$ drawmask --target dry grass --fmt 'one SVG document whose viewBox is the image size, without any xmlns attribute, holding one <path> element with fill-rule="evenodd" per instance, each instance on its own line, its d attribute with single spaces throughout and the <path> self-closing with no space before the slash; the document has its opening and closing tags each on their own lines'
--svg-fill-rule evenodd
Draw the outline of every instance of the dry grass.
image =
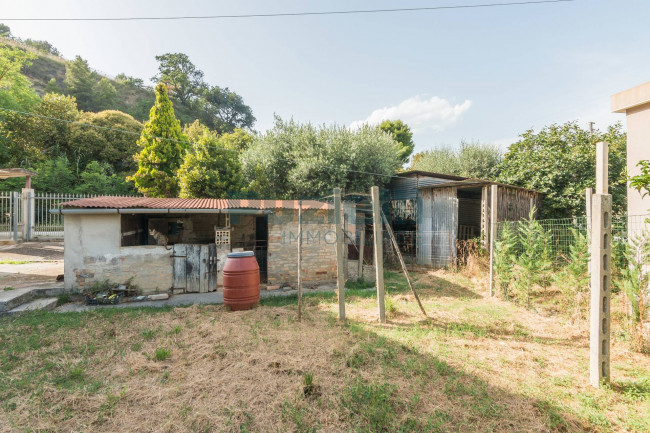
<svg viewBox="0 0 650 433">
<path fill-rule="evenodd" d="M 632 352 L 622 328 L 615 324 L 612 355 L 613 385 L 597 391 L 588 386 L 588 340 L 586 330 L 497 299 L 487 299 L 479 270 L 466 275 L 444 272 L 416 274 L 416 284 L 430 318 L 424 320 L 401 278 L 388 272 L 387 292 L 393 306 L 388 325 L 377 325 L 376 300 L 368 291 L 352 290 L 348 293 L 347 325 L 338 324 L 335 314 L 337 306 L 331 295 L 306 297 L 305 320 L 296 323 L 295 299 L 275 299 L 250 312 L 229 312 L 218 306 L 128 311 L 109 309 L 84 314 L 32 314 L 0 321 L 0 431 L 145 431 L 168 432 L 201 431 L 337 432 L 356 431 L 647 431 L 650 426 L 650 357 Z"/>
</svg>

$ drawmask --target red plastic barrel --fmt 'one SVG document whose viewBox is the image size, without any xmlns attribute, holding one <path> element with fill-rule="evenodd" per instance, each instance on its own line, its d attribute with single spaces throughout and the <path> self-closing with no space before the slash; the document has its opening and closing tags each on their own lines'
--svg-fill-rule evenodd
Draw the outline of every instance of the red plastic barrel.
<svg viewBox="0 0 650 433">
<path fill-rule="evenodd" d="M 234 311 L 245 310 L 250 309 L 258 303 L 260 298 L 260 280 L 259 267 L 252 251 L 239 252 L 229 253 L 223 271 L 223 296 L 224 304 L 230 307 Z"/>
</svg>

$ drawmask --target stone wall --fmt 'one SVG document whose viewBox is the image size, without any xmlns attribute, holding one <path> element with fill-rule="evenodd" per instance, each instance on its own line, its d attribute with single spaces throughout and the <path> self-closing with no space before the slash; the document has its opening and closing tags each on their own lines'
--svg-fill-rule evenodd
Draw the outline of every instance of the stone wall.
<svg viewBox="0 0 650 433">
<path fill-rule="evenodd" d="M 336 235 L 332 211 L 320 210 L 303 210 L 303 236 L 302 277 L 304 286 L 316 285 L 336 280 Z M 268 243 L 268 281 L 269 285 L 286 284 L 296 287 L 297 282 L 298 217 L 298 210 L 278 210 L 269 216 L 268 223 L 269 234 Z"/>
</svg>

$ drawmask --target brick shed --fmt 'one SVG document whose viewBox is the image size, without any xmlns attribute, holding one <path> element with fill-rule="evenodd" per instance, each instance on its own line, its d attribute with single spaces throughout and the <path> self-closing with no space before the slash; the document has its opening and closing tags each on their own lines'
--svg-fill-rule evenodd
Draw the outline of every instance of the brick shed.
<svg viewBox="0 0 650 433">
<path fill-rule="evenodd" d="M 263 283 L 295 285 L 297 280 L 298 200 L 257 200 L 112 197 L 95 197 L 66 202 L 56 211 L 64 215 L 64 250 L 65 288 L 71 291 L 80 291 L 94 282 L 106 280 L 117 283 L 123 283 L 129 280 L 138 285 L 144 293 L 168 291 L 178 292 L 204 292 L 217 290 L 221 282 L 221 272 L 227 252 L 239 250 L 254 251 L 259 264 Z M 303 225 L 303 283 L 307 286 L 333 282 L 336 278 L 335 233 L 332 206 L 326 202 L 302 201 Z"/>
</svg>

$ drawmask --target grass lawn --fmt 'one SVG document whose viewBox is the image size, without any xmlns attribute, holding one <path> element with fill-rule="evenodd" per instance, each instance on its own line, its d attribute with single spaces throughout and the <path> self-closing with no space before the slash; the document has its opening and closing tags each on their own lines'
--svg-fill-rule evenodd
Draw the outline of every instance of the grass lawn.
<svg viewBox="0 0 650 433">
<path fill-rule="evenodd" d="M 296 322 L 296 298 L 271 298 L 254 311 L 230 312 L 220 305 L 169 309 L 105 309 L 87 313 L 34 313 L 0 320 L 0 431 L 53 431 L 270 432 L 357 431 L 361 432 L 512 431 L 650 431 L 650 356 L 633 352 L 623 325 L 613 324 L 612 384 L 597 390 L 588 386 L 588 336 L 585 323 L 571 324 L 560 316 L 544 315 L 501 300 L 487 298 L 484 283 L 461 274 L 441 271 L 416 275 L 416 286 L 430 318 L 424 319 L 399 274 L 386 273 L 388 325 L 378 325 L 375 293 L 356 286 L 347 291 L 347 324 L 338 324 L 336 296 L 332 293 L 305 296 L 304 321 Z"/>
</svg>

